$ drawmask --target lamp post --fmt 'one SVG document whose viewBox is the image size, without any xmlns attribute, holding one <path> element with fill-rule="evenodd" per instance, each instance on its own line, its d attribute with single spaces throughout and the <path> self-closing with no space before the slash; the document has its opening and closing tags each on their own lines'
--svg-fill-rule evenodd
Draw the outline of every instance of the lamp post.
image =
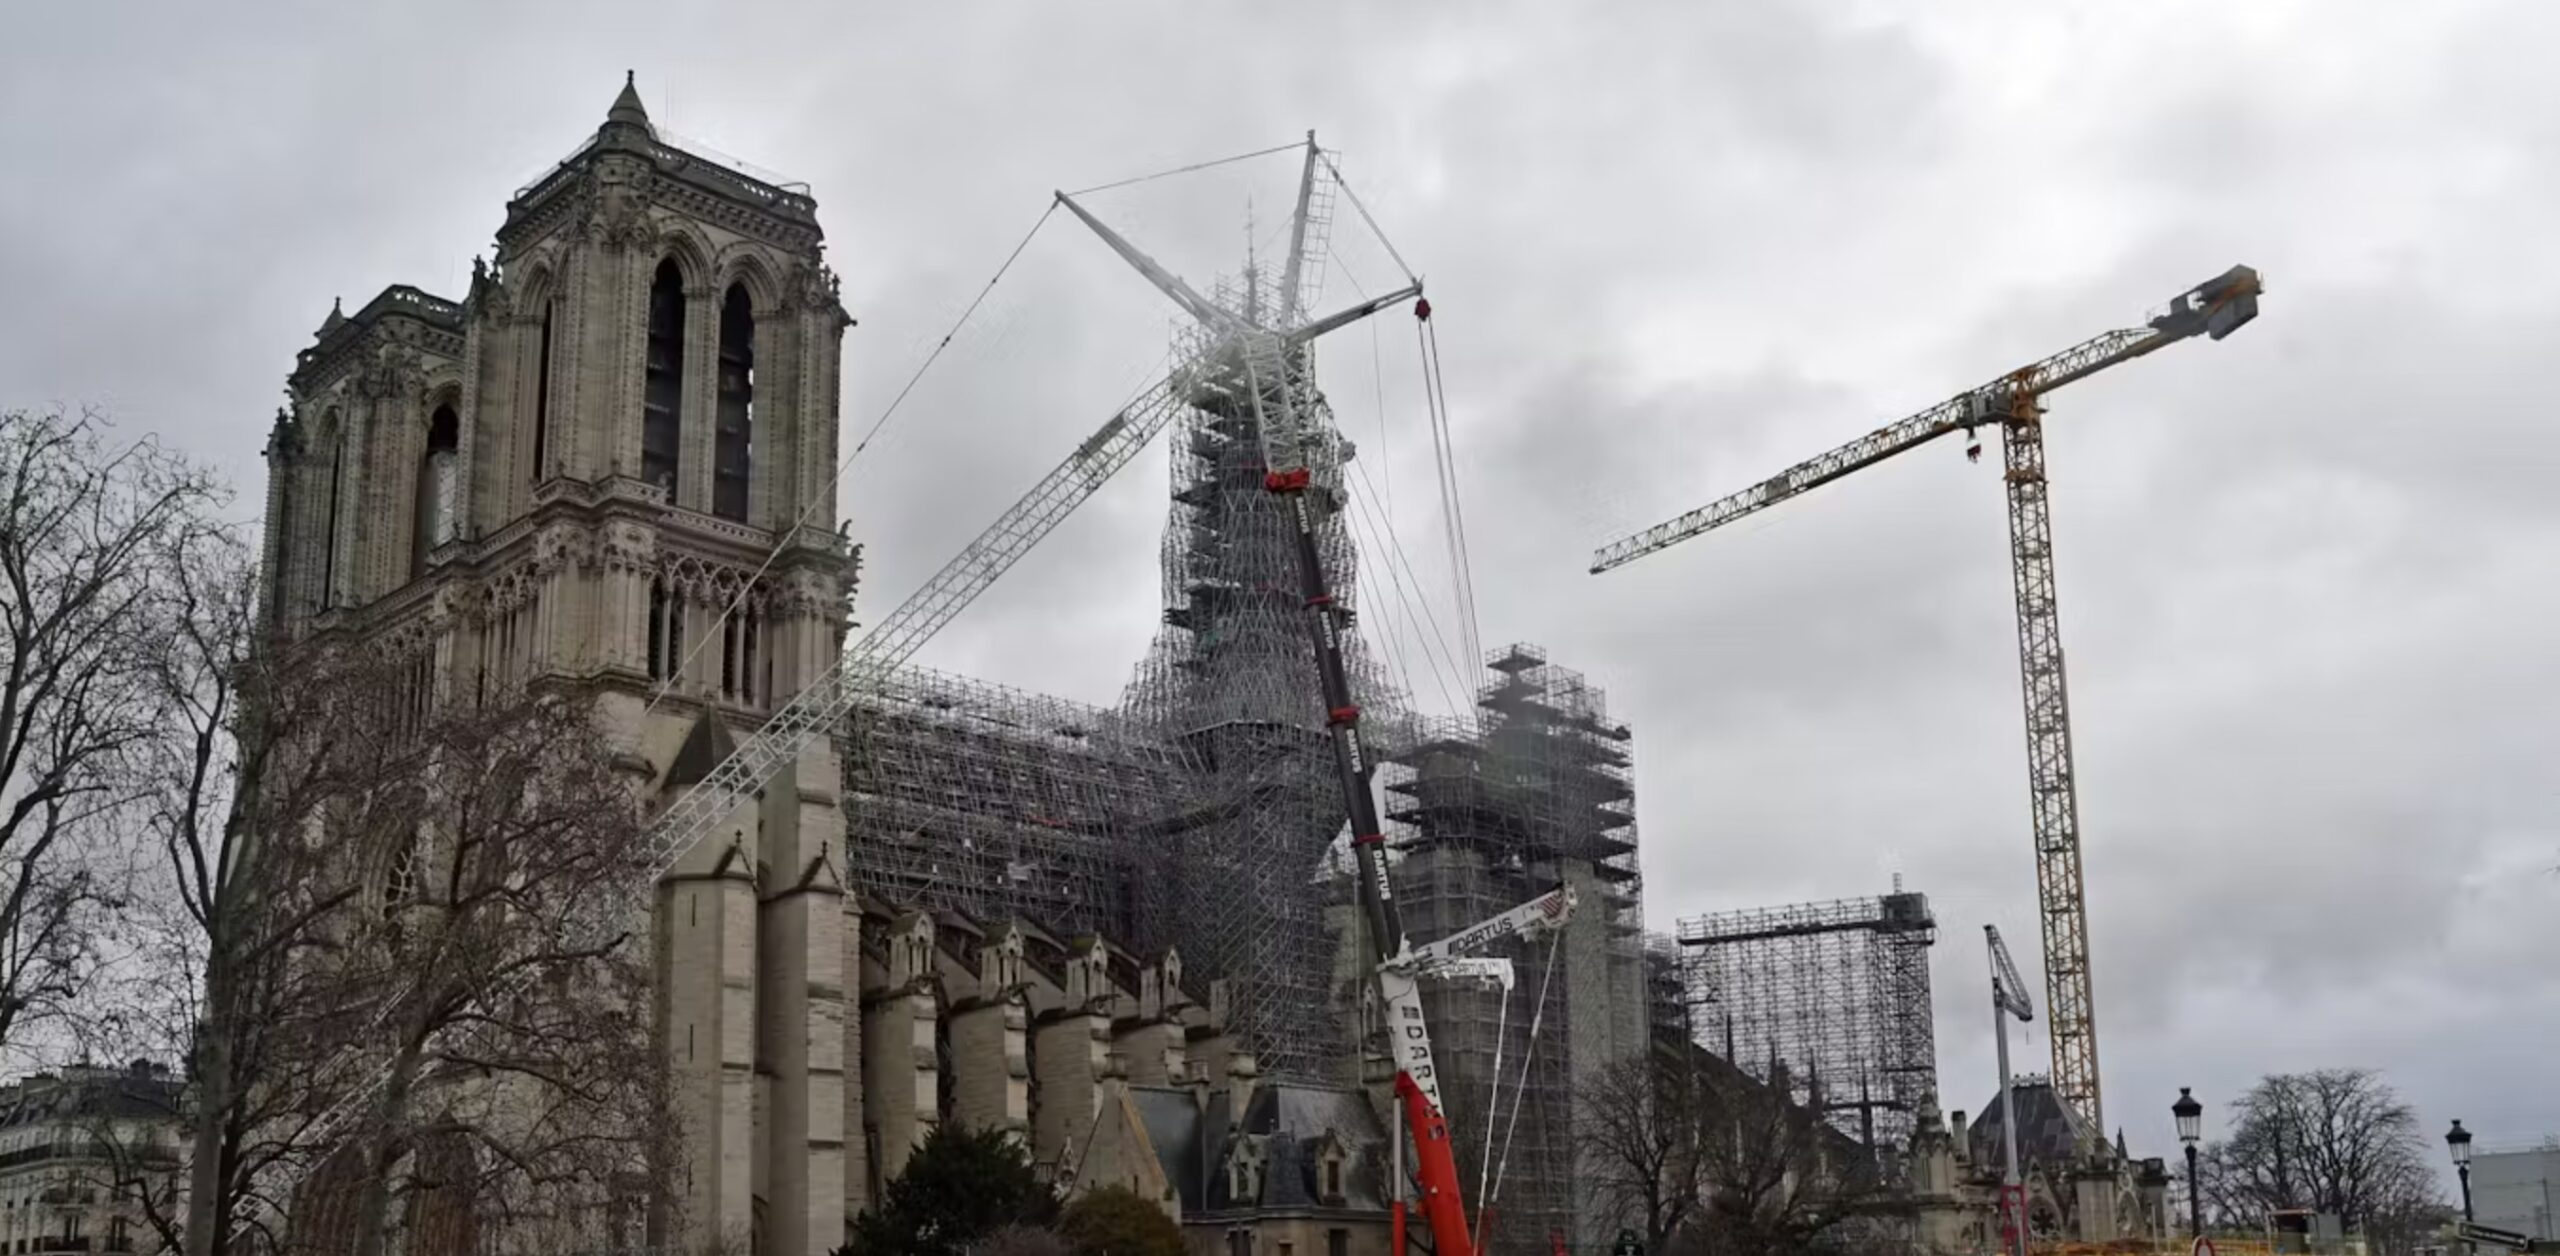
<svg viewBox="0 0 2560 1256">
<path fill-rule="evenodd" d="M 2203 1106 L 2192 1097 L 2190 1088 L 2182 1087 L 2179 1099 L 2172 1106 L 2179 1139 L 2183 1145 L 2187 1166 L 2190 1202 L 2191 1238 L 2200 1238 L 2202 1233 L 2198 1143 L 2200 1139 Z"/>
<path fill-rule="evenodd" d="M 2455 1119 L 2445 1138 L 2460 1181 L 2465 1222 L 2474 1222 L 2471 1193 L 2469 1185 L 2469 1172 L 2472 1156 L 2472 1134 L 2464 1129 L 2460 1120 Z"/>
</svg>

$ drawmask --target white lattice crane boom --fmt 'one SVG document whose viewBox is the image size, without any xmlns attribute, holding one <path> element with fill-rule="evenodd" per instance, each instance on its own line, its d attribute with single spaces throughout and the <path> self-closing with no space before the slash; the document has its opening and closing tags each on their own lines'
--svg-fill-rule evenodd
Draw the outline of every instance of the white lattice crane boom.
<svg viewBox="0 0 2560 1256">
<path fill-rule="evenodd" d="M 2034 1018 L 2031 996 L 1995 926 L 1986 924 L 1985 928 L 1992 967 L 1992 989 L 1995 1008 L 2023 1022 L 2031 1022 Z"/>
<path fill-rule="evenodd" d="M 2179 295 L 2144 327 L 2112 331 L 1991 381 L 1707 505 L 1599 548 L 1590 571 L 1604 572 L 1762 510 L 1793 496 L 1951 433 L 1997 424 L 2002 436 L 2029 759 L 2030 792 L 2057 1093 L 2080 1113 L 2086 1130 L 2103 1130 L 2075 783 L 2055 588 L 2041 421 L 2043 396 L 2070 383 L 2198 335 L 2220 340 L 2255 317 L 2262 284 L 2256 270 L 2238 266 Z"/>
</svg>

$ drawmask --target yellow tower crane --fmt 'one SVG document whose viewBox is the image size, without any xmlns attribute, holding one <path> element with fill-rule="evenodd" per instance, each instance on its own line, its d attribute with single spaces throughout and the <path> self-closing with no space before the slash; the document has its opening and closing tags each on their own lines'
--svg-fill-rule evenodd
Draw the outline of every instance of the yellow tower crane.
<svg viewBox="0 0 2560 1256">
<path fill-rule="evenodd" d="M 1591 571 L 1596 575 L 1747 516 L 1808 490 L 1943 436 L 1996 424 L 2002 432 L 2039 897 L 2056 1092 L 2083 1117 L 2085 1131 L 2104 1130 L 2067 696 L 2057 611 L 2042 424 L 2044 396 L 2068 384 L 2199 334 L 2218 341 L 2255 317 L 2262 285 L 2255 269 L 2237 266 L 2181 295 L 2143 327 L 2111 331 L 1920 412 L 1718 501 L 1604 546 L 1595 553 Z"/>
</svg>

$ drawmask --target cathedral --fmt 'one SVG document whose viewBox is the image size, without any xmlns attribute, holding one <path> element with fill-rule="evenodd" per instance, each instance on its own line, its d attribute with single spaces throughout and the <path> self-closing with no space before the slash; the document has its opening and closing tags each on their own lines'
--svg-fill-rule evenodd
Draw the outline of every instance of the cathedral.
<svg viewBox="0 0 2560 1256">
<path fill-rule="evenodd" d="M 657 1233 L 598 1236 L 598 1245 L 823 1256 L 939 1123 L 1011 1129 L 1062 1194 L 1116 1182 L 1160 1201 L 1202 1256 L 1384 1256 L 1393 1179 L 1383 1072 L 1362 1009 L 1372 957 L 1354 922 L 1304 630 L 1265 594 L 1294 587 L 1276 533 L 1233 415 L 1193 414 L 1178 431 L 1163 630 L 1118 707 L 1099 707 L 903 668 L 663 877 L 651 902 L 658 1031 L 683 1135 L 676 1188 Z M 591 138 L 508 201 L 492 256 L 457 301 L 402 285 L 327 318 L 297 358 L 270 443 L 263 595 L 272 627 L 292 640 L 334 636 L 406 661 L 421 702 L 454 702 L 539 681 L 587 694 L 642 798 L 670 805 L 845 648 L 859 556 L 835 513 L 844 310 L 809 191 L 743 173 L 662 136 L 628 82 Z M 1414 718 L 1374 666 L 1358 682 L 1380 732 L 1399 895 L 1422 941 L 1569 883 L 1583 907 L 1552 948 L 1510 951 L 1547 1015 L 1469 988 L 1429 995 L 1468 1182 L 1491 1156 L 1516 1167 L 1492 1251 L 1595 1247 L 1615 1228 L 1577 1183 L 1569 1140 L 1575 1084 L 1643 1045 L 1648 1019 L 1626 730 L 1582 677 L 1523 644 L 1490 654 L 1471 719 Z M 1355 557 L 1336 524 L 1345 589 Z M 1501 1110 L 1514 1142 L 1485 1138 Z"/>
</svg>

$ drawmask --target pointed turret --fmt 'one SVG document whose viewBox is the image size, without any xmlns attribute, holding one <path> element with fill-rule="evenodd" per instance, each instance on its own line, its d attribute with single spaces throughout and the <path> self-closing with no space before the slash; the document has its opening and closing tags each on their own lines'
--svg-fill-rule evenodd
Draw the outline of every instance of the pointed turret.
<svg viewBox="0 0 2560 1256">
<path fill-rule="evenodd" d="M 635 127 L 641 132 L 654 138 L 654 131 L 636 87 L 634 72 L 627 70 L 625 84 L 609 109 L 605 126 L 621 125 Z"/>
<path fill-rule="evenodd" d="M 300 452 L 299 428 L 289 407 L 279 407 L 265 447 L 261 452 L 269 458 L 291 458 Z"/>
<path fill-rule="evenodd" d="M 346 320 L 342 308 L 342 298 L 333 298 L 333 307 L 315 333 L 316 337 L 325 337 L 344 324 Z"/>
</svg>

